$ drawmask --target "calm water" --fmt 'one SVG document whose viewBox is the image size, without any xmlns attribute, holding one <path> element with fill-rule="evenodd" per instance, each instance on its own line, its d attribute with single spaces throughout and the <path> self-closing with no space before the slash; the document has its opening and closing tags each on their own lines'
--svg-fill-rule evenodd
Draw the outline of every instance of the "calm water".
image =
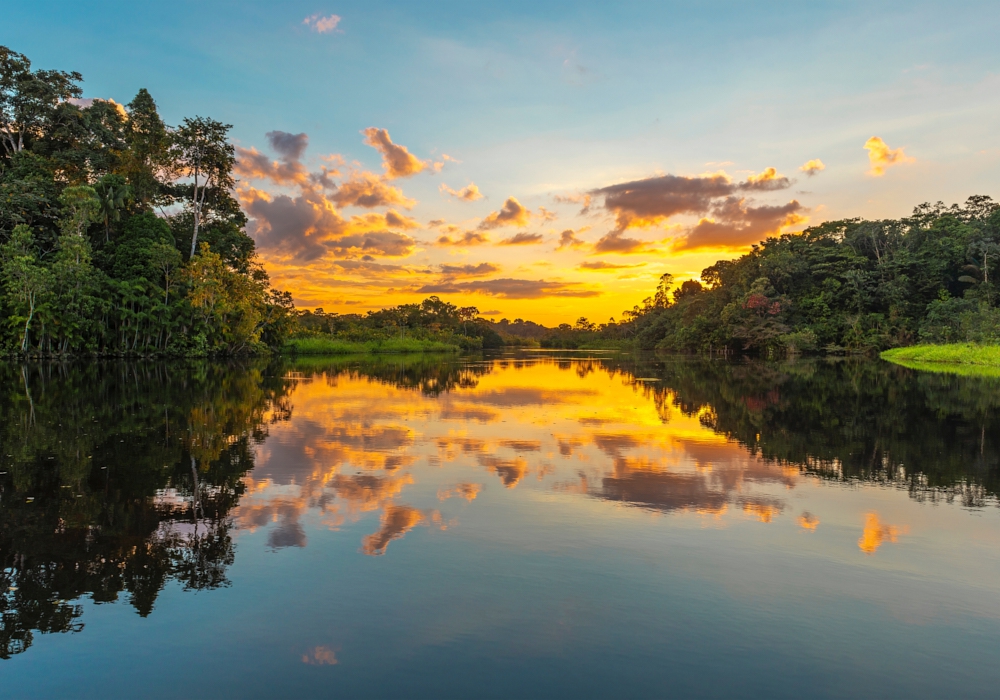
<svg viewBox="0 0 1000 700">
<path fill-rule="evenodd" d="M 261 364 L 0 365 L 0 587 L 0 695 L 7 697 L 396 697 L 515 696 L 896 697 L 995 696 L 1000 679 L 999 381 L 917 373 L 875 361 L 758 363 L 537 353 L 481 359 L 394 358 Z"/>
</svg>

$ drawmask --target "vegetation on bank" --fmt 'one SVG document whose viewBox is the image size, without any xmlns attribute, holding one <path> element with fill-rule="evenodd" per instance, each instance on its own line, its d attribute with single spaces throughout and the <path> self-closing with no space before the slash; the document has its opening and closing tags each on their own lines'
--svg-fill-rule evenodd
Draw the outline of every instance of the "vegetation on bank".
<svg viewBox="0 0 1000 700">
<path fill-rule="evenodd" d="M 927 345 L 918 345 L 888 350 L 881 353 L 882 359 L 914 369 L 943 372 L 973 376 L 1000 376 L 1000 345 L 982 345 L 970 343 Z"/>
<path fill-rule="evenodd" d="M 383 353 L 394 354 L 417 353 L 454 353 L 463 350 L 460 346 L 437 341 L 412 338 L 397 338 L 362 341 L 343 340 L 331 337 L 301 337 L 290 339 L 284 349 L 292 354 L 320 355 L 379 354 Z"/>
<path fill-rule="evenodd" d="M 911 216 L 896 220 L 840 220 L 766 240 L 738 259 L 720 261 L 701 272 L 701 280 L 688 280 L 675 289 L 673 277 L 664 274 L 654 295 L 616 320 L 598 326 L 582 318 L 573 326 L 563 325 L 541 343 L 574 348 L 598 340 L 625 341 L 634 348 L 689 352 L 738 352 L 770 356 L 813 352 L 866 353 L 918 343 L 1000 343 L 1000 206 L 987 196 L 973 196 L 963 205 L 925 204 L 917 207 Z"/>
<path fill-rule="evenodd" d="M 282 346 L 291 324 L 291 295 L 273 289 L 256 258 L 254 241 L 243 231 L 247 220 L 233 196 L 235 152 L 227 137 L 230 126 L 205 117 L 186 118 L 176 127 L 164 124 L 153 98 L 144 88 L 125 106 L 102 100 L 81 101 L 80 73 L 33 69 L 28 58 L 0 45 L 0 353 L 35 356 L 176 354 L 181 355 L 249 355 Z"/>
</svg>

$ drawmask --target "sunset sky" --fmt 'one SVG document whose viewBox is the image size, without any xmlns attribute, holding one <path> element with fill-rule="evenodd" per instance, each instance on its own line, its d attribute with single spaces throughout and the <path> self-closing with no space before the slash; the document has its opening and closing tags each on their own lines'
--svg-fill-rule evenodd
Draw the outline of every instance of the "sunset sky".
<svg viewBox="0 0 1000 700">
<path fill-rule="evenodd" d="M 0 43 L 29 56 L 36 67 L 81 71 L 85 96 L 127 103 L 141 87 L 149 88 L 169 125 L 198 114 L 230 123 L 240 159 L 238 191 L 260 254 L 276 286 L 291 289 L 299 306 L 354 313 L 437 295 L 456 304 L 477 306 L 489 318 L 521 317 L 548 324 L 615 317 L 650 294 L 663 271 L 688 280 L 719 258 L 736 256 L 769 235 L 843 217 L 900 217 L 922 201 L 962 201 L 971 194 L 1000 195 L 1000 14 L 993 3 L 609 3 L 605 2 L 393 3 L 310 0 L 275 3 L 15 3 L 5 9 Z"/>
</svg>

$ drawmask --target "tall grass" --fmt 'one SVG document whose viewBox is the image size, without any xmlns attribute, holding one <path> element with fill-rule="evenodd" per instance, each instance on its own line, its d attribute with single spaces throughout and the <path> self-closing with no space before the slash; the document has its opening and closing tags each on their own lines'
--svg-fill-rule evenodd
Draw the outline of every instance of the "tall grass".
<svg viewBox="0 0 1000 700">
<path fill-rule="evenodd" d="M 351 341 L 331 338 L 315 337 L 289 339 L 285 350 L 294 354 L 327 355 L 394 353 L 453 353 L 461 351 L 458 346 L 437 341 L 423 340 L 410 338 L 361 341 Z"/>
</svg>

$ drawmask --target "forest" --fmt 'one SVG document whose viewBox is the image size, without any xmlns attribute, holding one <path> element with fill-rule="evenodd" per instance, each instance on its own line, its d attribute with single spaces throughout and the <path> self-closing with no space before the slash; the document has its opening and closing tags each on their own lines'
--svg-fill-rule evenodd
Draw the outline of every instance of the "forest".
<svg viewBox="0 0 1000 700">
<path fill-rule="evenodd" d="M 827 222 L 798 233 L 769 238 L 736 260 L 722 260 L 701 272 L 700 280 L 687 280 L 678 286 L 671 275 L 664 274 L 655 293 L 614 321 L 598 326 L 584 318 L 551 331 L 541 342 L 553 347 L 594 347 L 606 342 L 628 347 L 692 353 L 724 352 L 772 356 L 805 353 L 866 353 L 918 343 L 969 342 L 987 344 L 1000 343 L 1000 206 L 988 196 L 972 196 L 964 205 L 922 204 L 907 218 L 871 221 L 856 219 Z"/>
<path fill-rule="evenodd" d="M 0 353 L 30 356 L 106 355 L 222 355 L 253 354 L 281 347 L 294 319 L 290 294 L 273 289 L 255 254 L 254 241 L 243 231 L 247 220 L 233 196 L 235 152 L 228 138 L 230 126 L 206 117 L 185 118 L 178 127 L 165 124 L 150 93 L 142 88 L 126 106 L 103 100 L 83 100 L 80 73 L 34 69 L 27 57 L 0 45 L 0 339 Z"/>
</svg>

